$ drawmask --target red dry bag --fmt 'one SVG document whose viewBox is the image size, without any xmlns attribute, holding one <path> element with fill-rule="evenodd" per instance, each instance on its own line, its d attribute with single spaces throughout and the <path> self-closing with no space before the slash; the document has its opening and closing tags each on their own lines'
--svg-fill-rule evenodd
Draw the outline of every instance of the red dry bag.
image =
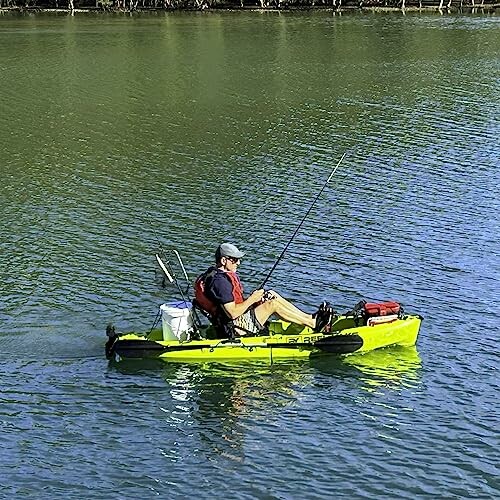
<svg viewBox="0 0 500 500">
<path fill-rule="evenodd" d="M 380 316 L 395 315 L 399 315 L 401 311 L 401 307 L 399 303 L 390 301 L 389 302 L 375 303 L 364 303 L 364 314 L 365 318 L 375 317 Z"/>
</svg>

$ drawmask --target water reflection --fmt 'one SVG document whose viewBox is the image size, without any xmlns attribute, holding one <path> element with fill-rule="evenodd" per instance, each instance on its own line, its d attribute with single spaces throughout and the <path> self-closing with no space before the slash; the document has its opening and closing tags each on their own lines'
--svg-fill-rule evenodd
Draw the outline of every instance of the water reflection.
<svg viewBox="0 0 500 500">
<path fill-rule="evenodd" d="M 177 364 L 158 361 L 134 361 L 111 363 L 123 376 L 123 383 L 129 388 L 132 377 L 134 386 L 141 390 L 147 387 L 155 418 L 162 429 L 162 437 L 158 444 L 159 452 L 171 463 L 184 463 L 191 461 L 209 461 L 217 467 L 238 467 L 249 459 L 257 435 L 269 436 L 274 434 L 273 422 L 281 422 L 289 412 L 303 407 L 303 399 L 311 395 L 313 401 L 327 394 L 349 391 L 353 397 L 359 397 L 359 391 L 364 393 L 397 392 L 420 383 L 421 359 L 415 347 L 383 349 L 362 355 L 342 357 L 328 356 L 305 361 L 285 363 L 271 366 L 256 362 L 238 363 Z M 301 426 L 300 419 L 294 421 L 296 426 Z"/>
<path fill-rule="evenodd" d="M 123 360 L 119 362 L 111 361 L 110 366 L 124 375 L 152 377 L 160 377 L 166 382 L 170 398 L 163 395 L 159 404 L 166 417 L 167 423 L 178 435 L 191 436 L 199 442 L 193 445 L 202 453 L 208 453 L 212 460 L 215 454 L 235 462 L 241 462 L 245 459 L 244 444 L 248 429 L 265 423 L 273 413 L 279 413 L 285 407 L 297 401 L 297 394 L 303 386 L 311 386 L 312 376 L 309 364 L 302 362 L 293 362 L 270 366 L 256 362 L 189 364 L 174 363 L 170 364 L 156 360 Z M 168 445 L 168 455 L 170 459 L 177 460 L 174 447 Z"/>
<path fill-rule="evenodd" d="M 359 379 L 362 384 L 360 388 L 369 392 L 373 392 L 382 387 L 393 389 L 416 386 L 420 382 L 421 359 L 415 346 L 410 347 L 397 347 L 372 351 L 362 355 L 355 355 L 338 358 L 337 363 L 332 363 L 328 358 L 319 358 L 311 362 L 315 368 L 324 373 L 338 376 L 348 368 L 354 368 L 361 373 Z"/>
<path fill-rule="evenodd" d="M 367 391 L 381 386 L 392 388 L 415 386 L 419 382 L 422 362 L 416 346 L 381 349 L 363 354 L 348 356 L 322 356 L 305 361 L 292 361 L 271 366 L 257 362 L 189 364 L 168 364 L 159 360 L 140 360 L 113 362 L 109 363 L 124 374 L 139 374 L 153 370 L 161 370 L 163 379 L 171 386 L 171 394 L 174 399 L 180 401 L 187 401 L 195 395 L 200 416 L 205 417 L 216 414 L 233 415 L 244 413 L 247 407 L 265 409 L 271 394 L 275 406 L 284 406 L 294 399 L 297 387 L 310 382 L 313 375 L 311 368 L 325 374 L 339 378 L 352 377 L 361 372 L 360 380 L 364 383 Z"/>
<path fill-rule="evenodd" d="M 189 388 L 191 400 L 194 406 L 191 416 L 196 422 L 200 439 L 206 449 L 239 463 L 245 459 L 244 444 L 248 429 L 267 421 L 274 412 L 279 412 L 286 406 L 296 401 L 297 387 L 306 382 L 311 377 L 296 365 L 271 367 L 257 363 L 231 364 L 222 363 L 193 366 L 185 366 L 176 372 L 175 384 L 184 384 Z M 171 376 L 173 372 L 169 372 L 167 376 Z"/>
</svg>

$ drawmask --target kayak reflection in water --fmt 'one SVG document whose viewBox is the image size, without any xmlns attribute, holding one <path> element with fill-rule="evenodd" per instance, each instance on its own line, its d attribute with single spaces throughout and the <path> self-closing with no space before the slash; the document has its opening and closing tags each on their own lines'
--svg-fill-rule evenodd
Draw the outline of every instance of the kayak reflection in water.
<svg viewBox="0 0 500 500">
<path fill-rule="evenodd" d="M 328 331 L 335 313 L 332 308 L 327 302 L 323 302 L 314 314 L 308 314 L 299 309 L 276 292 L 272 290 L 259 289 L 252 292 L 248 297 L 244 299 L 243 288 L 237 273 L 237 269 L 244 255 L 236 246 L 230 243 L 221 243 L 215 253 L 215 266 L 210 267 L 196 279 L 195 288 L 195 305 L 206 313 L 215 327 L 220 338 L 231 338 L 235 336 L 252 335 L 261 335 L 266 333 L 266 323 L 271 316 L 275 314 L 285 321 L 310 327 L 317 332 Z"/>
</svg>

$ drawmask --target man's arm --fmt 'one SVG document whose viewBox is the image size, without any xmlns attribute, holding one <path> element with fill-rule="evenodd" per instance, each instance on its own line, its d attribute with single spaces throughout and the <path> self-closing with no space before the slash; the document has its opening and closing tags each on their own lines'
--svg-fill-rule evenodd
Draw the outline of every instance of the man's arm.
<svg viewBox="0 0 500 500">
<path fill-rule="evenodd" d="M 243 314 L 253 305 L 261 301 L 263 297 L 264 293 L 264 289 L 260 289 L 255 291 L 246 299 L 242 303 L 236 304 L 234 301 L 223 304 L 223 308 L 228 316 L 232 319 L 235 319 Z"/>
</svg>

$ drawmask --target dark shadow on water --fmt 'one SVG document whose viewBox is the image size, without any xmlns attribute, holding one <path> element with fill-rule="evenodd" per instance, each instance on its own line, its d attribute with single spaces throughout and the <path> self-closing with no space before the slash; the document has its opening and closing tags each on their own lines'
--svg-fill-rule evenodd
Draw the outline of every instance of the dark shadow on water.
<svg viewBox="0 0 500 500">
<path fill-rule="evenodd" d="M 158 359 L 145 359 L 119 360 L 111 359 L 108 364 L 108 368 L 111 370 L 116 371 L 125 375 L 137 375 L 154 371 L 158 372 L 165 368 L 166 363 Z"/>
</svg>

